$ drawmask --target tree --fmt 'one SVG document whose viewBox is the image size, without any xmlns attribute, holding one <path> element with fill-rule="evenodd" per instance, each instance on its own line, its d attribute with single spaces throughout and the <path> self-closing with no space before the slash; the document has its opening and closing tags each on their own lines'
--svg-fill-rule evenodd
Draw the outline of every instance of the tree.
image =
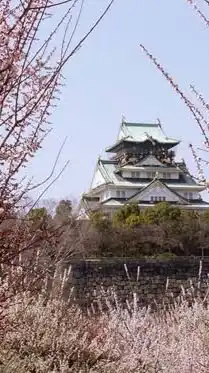
<svg viewBox="0 0 209 373">
<path fill-rule="evenodd" d="M 162 202 L 157 204 L 152 208 L 146 208 L 143 214 L 144 221 L 145 223 L 158 224 L 158 225 L 165 222 L 178 222 L 181 216 L 181 210 L 178 208 L 170 205 L 170 204 L 166 202 Z"/>
<path fill-rule="evenodd" d="M 70 221 L 72 217 L 72 202 L 69 200 L 61 200 L 57 206 L 56 209 L 55 220 L 59 221 L 61 223 L 66 223 Z"/>
<path fill-rule="evenodd" d="M 143 217 L 140 215 L 134 214 L 129 215 L 126 219 L 125 222 L 126 225 L 131 227 L 138 226 L 143 223 Z"/>
<path fill-rule="evenodd" d="M 0 264 L 6 274 L 6 280 L 11 274 L 10 285 L 10 295 L 17 290 L 17 284 L 25 285 L 24 276 L 28 278 L 28 285 L 34 278 L 36 272 L 40 282 L 34 280 L 34 284 L 41 283 L 40 279 L 46 275 L 46 270 L 51 264 L 46 264 L 45 260 L 50 249 L 55 264 L 60 258 L 56 245 L 60 233 L 57 228 L 39 226 L 36 230 L 32 230 L 29 221 L 31 217 L 40 222 L 45 216 L 45 210 L 33 210 L 37 202 L 64 169 L 66 164 L 55 179 L 53 176 L 61 150 L 58 154 L 51 171 L 41 183 L 35 183 L 26 179 L 23 174 L 30 161 L 41 147 L 45 138 L 50 130 L 49 125 L 50 116 L 60 95 L 60 91 L 63 84 L 63 70 L 68 61 L 72 58 L 108 12 L 114 1 L 110 1 L 101 15 L 77 43 L 71 44 L 80 21 L 83 7 L 84 0 L 67 0 L 63 1 L 49 0 L 0 0 L 0 125 L 1 129 L 0 138 L 0 231 L 4 233 L 4 241 L 0 240 Z M 20 210 L 24 210 L 25 199 L 32 190 L 44 185 L 44 190 L 30 208 L 28 212 L 29 217 L 20 215 Z M 6 287 L 2 279 L 0 287 L 0 306 L 5 305 L 8 298 L 5 292 Z M 19 262 L 21 269 L 17 267 L 17 260 L 24 255 L 24 264 Z M 6 229 L 7 221 L 12 222 L 10 229 Z M 10 268 L 15 262 L 16 266 L 11 272 Z M 39 266 L 37 262 L 37 253 L 39 257 Z"/>
<path fill-rule="evenodd" d="M 199 182 L 204 183 L 207 188 L 209 187 L 209 184 L 206 180 L 206 176 L 204 170 L 205 166 L 209 164 L 209 160 L 202 157 L 198 154 L 199 150 L 202 150 L 207 153 L 209 149 L 208 117 L 209 109 L 209 105 L 206 99 L 194 85 L 190 85 L 190 90 L 194 98 L 191 98 L 169 74 L 164 67 L 146 47 L 142 44 L 140 44 L 140 48 L 145 54 L 152 62 L 156 68 L 160 71 L 163 76 L 184 103 L 188 109 L 198 127 L 203 138 L 203 148 L 196 148 L 191 144 L 189 145 L 193 159 L 195 163 L 198 173 L 196 178 Z M 200 1 L 198 5 L 195 0 L 187 0 L 187 3 L 191 6 L 193 10 L 208 29 L 209 25 L 208 16 L 206 13 L 206 10 L 209 5 L 209 0 L 204 0 Z M 203 6 L 206 6 L 205 10 L 203 10 Z"/>
<path fill-rule="evenodd" d="M 43 208 L 35 208 L 30 211 L 28 215 L 29 220 L 37 221 L 38 220 L 43 220 L 47 218 L 48 217 L 48 213 L 46 209 L 47 208 L 41 207 Z"/>
<path fill-rule="evenodd" d="M 201 222 L 202 221 L 205 223 L 209 223 L 209 209 L 205 211 L 200 215 Z"/>
<path fill-rule="evenodd" d="M 117 226 L 118 225 L 122 225 L 127 224 L 129 225 L 131 220 L 130 216 L 132 216 L 132 221 L 133 219 L 133 217 L 139 217 L 140 215 L 140 209 L 138 204 L 137 203 L 134 203 L 130 204 L 126 204 L 124 205 L 116 211 L 113 217 L 113 224 Z M 129 219 L 128 221 L 127 223 L 127 219 Z"/>
<path fill-rule="evenodd" d="M 36 208 L 32 209 L 28 215 L 28 218 L 30 226 L 34 229 L 47 229 L 52 220 L 51 216 L 48 213 L 46 209 L 47 208 L 41 207 L 43 208 Z"/>
<path fill-rule="evenodd" d="M 175 248 L 177 254 L 188 256 L 189 255 L 201 255 L 200 248 L 200 229 L 201 231 L 199 216 L 196 212 L 192 211 L 183 211 L 179 220 L 177 224 L 170 228 L 170 234 L 168 230 L 168 241 L 169 239 L 169 233 L 173 241 Z"/>
<path fill-rule="evenodd" d="M 37 0 L 14 1 L 10 0 L 2 0 L 0 6 L 0 124 L 1 128 L 0 145 L 1 176 L 0 181 L 0 201 L 4 204 L 4 208 L 8 209 L 7 201 L 13 207 L 32 189 L 37 186 L 30 183 L 24 184 L 18 182 L 17 176 L 39 149 L 49 130 L 48 125 L 50 115 L 58 98 L 63 79 L 62 72 L 65 65 L 74 55 L 109 10 L 114 1 L 111 1 L 97 21 L 75 46 L 71 48 L 71 42 L 81 15 L 83 4 L 81 0 L 79 16 L 76 23 L 71 31 L 70 26 L 74 12 L 79 5 L 79 1 L 67 0 L 63 1 Z M 49 29 L 47 36 L 42 29 Z"/>
<path fill-rule="evenodd" d="M 111 222 L 109 218 L 101 211 L 90 212 L 90 221 L 94 228 L 100 232 L 109 231 L 109 230 L 111 226 Z"/>
</svg>

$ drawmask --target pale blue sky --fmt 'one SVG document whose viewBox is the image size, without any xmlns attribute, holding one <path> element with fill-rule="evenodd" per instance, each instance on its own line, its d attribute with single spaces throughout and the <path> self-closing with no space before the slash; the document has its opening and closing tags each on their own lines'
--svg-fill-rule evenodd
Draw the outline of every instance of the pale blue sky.
<svg viewBox="0 0 209 373">
<path fill-rule="evenodd" d="M 199 130 L 188 111 L 172 89 L 138 47 L 141 42 L 155 54 L 178 83 L 188 90 L 189 84 L 194 83 L 207 98 L 208 79 L 208 31 L 184 0 L 117 0 L 106 18 L 65 69 L 66 85 L 62 92 L 61 99 L 56 110 L 52 115 L 53 130 L 30 168 L 30 172 L 38 182 L 48 173 L 64 137 L 68 135 L 68 141 L 62 154 L 59 165 L 61 167 L 65 160 L 70 159 L 70 165 L 60 179 L 50 188 L 45 197 L 58 199 L 68 196 L 78 199 L 81 193 L 88 190 L 98 155 L 104 154 L 104 148 L 115 141 L 122 114 L 129 121 L 152 122 L 160 118 L 166 132 L 170 136 L 180 138 L 183 142 L 178 151 L 179 157 L 184 156 L 193 171 L 194 165 L 188 147 L 189 142 L 200 145 L 202 141 Z M 97 16 L 108 1 L 102 0 L 87 0 L 77 38 Z"/>
</svg>

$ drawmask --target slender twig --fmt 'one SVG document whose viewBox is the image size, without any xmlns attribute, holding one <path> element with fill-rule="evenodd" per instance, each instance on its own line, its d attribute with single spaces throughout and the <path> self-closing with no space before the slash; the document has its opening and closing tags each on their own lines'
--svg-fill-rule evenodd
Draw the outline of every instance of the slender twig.
<svg viewBox="0 0 209 373">
<path fill-rule="evenodd" d="M 28 192 L 29 191 L 36 189 L 44 184 L 50 180 L 54 173 L 58 162 L 63 149 L 67 140 L 67 137 L 66 137 L 63 142 L 58 152 L 54 163 L 50 173 L 46 178 L 39 183 L 34 185 L 30 188 L 28 188 Z"/>
<path fill-rule="evenodd" d="M 28 213 L 31 211 L 40 200 L 47 191 L 60 177 L 63 173 L 67 167 L 69 163 L 69 161 L 67 161 L 64 165 L 61 170 L 58 174 L 50 183 L 41 193 L 35 201 L 30 209 Z"/>
</svg>

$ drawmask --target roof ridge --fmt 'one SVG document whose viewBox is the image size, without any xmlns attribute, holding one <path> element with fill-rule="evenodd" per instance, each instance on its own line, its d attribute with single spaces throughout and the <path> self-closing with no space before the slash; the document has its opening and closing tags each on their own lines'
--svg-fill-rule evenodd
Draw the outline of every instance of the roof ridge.
<svg viewBox="0 0 209 373">
<path fill-rule="evenodd" d="M 105 159 L 101 159 L 99 160 L 103 163 L 107 163 L 112 164 L 110 163 L 114 164 L 117 164 L 117 160 Z"/>
<path fill-rule="evenodd" d="M 99 159 L 98 163 L 100 171 L 106 182 L 111 182 L 111 180 L 106 170 L 105 169 L 101 159 Z"/>
<path fill-rule="evenodd" d="M 123 126 L 124 125 L 130 126 L 128 125 L 136 126 L 140 126 L 145 127 L 143 126 L 150 127 L 160 127 L 159 123 L 150 123 L 134 122 L 123 122 Z"/>
</svg>

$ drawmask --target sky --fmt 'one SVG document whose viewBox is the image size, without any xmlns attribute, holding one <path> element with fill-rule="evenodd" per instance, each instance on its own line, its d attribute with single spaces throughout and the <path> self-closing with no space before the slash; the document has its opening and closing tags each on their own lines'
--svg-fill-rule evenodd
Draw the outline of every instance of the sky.
<svg viewBox="0 0 209 373">
<path fill-rule="evenodd" d="M 43 149 L 38 153 L 29 170 L 29 174 L 38 182 L 45 178 L 49 173 L 64 138 L 68 137 L 58 165 L 57 173 L 68 159 L 70 164 L 60 178 L 45 193 L 44 198 L 62 199 L 67 197 L 78 200 L 83 192 L 88 191 L 97 159 L 99 155 L 105 156 L 104 149 L 115 142 L 123 114 L 127 121 L 140 122 L 155 122 L 159 117 L 167 135 L 183 140 L 177 153 L 179 159 L 184 157 L 191 171 L 195 173 L 195 166 L 188 146 L 189 142 L 201 147 L 203 139 L 197 126 L 191 115 L 178 96 L 139 48 L 140 43 L 144 44 L 155 56 L 182 88 L 189 92 L 189 85 L 193 83 L 207 99 L 207 90 L 209 81 L 208 72 L 208 53 L 207 42 L 208 30 L 185 0 L 128 0 L 115 0 L 114 5 L 106 17 L 64 69 L 65 86 L 62 90 L 58 105 L 52 115 L 51 119 L 53 130 L 43 144 Z M 98 16 L 107 4 L 107 0 L 86 0 L 76 38 L 78 40 Z"/>
</svg>

